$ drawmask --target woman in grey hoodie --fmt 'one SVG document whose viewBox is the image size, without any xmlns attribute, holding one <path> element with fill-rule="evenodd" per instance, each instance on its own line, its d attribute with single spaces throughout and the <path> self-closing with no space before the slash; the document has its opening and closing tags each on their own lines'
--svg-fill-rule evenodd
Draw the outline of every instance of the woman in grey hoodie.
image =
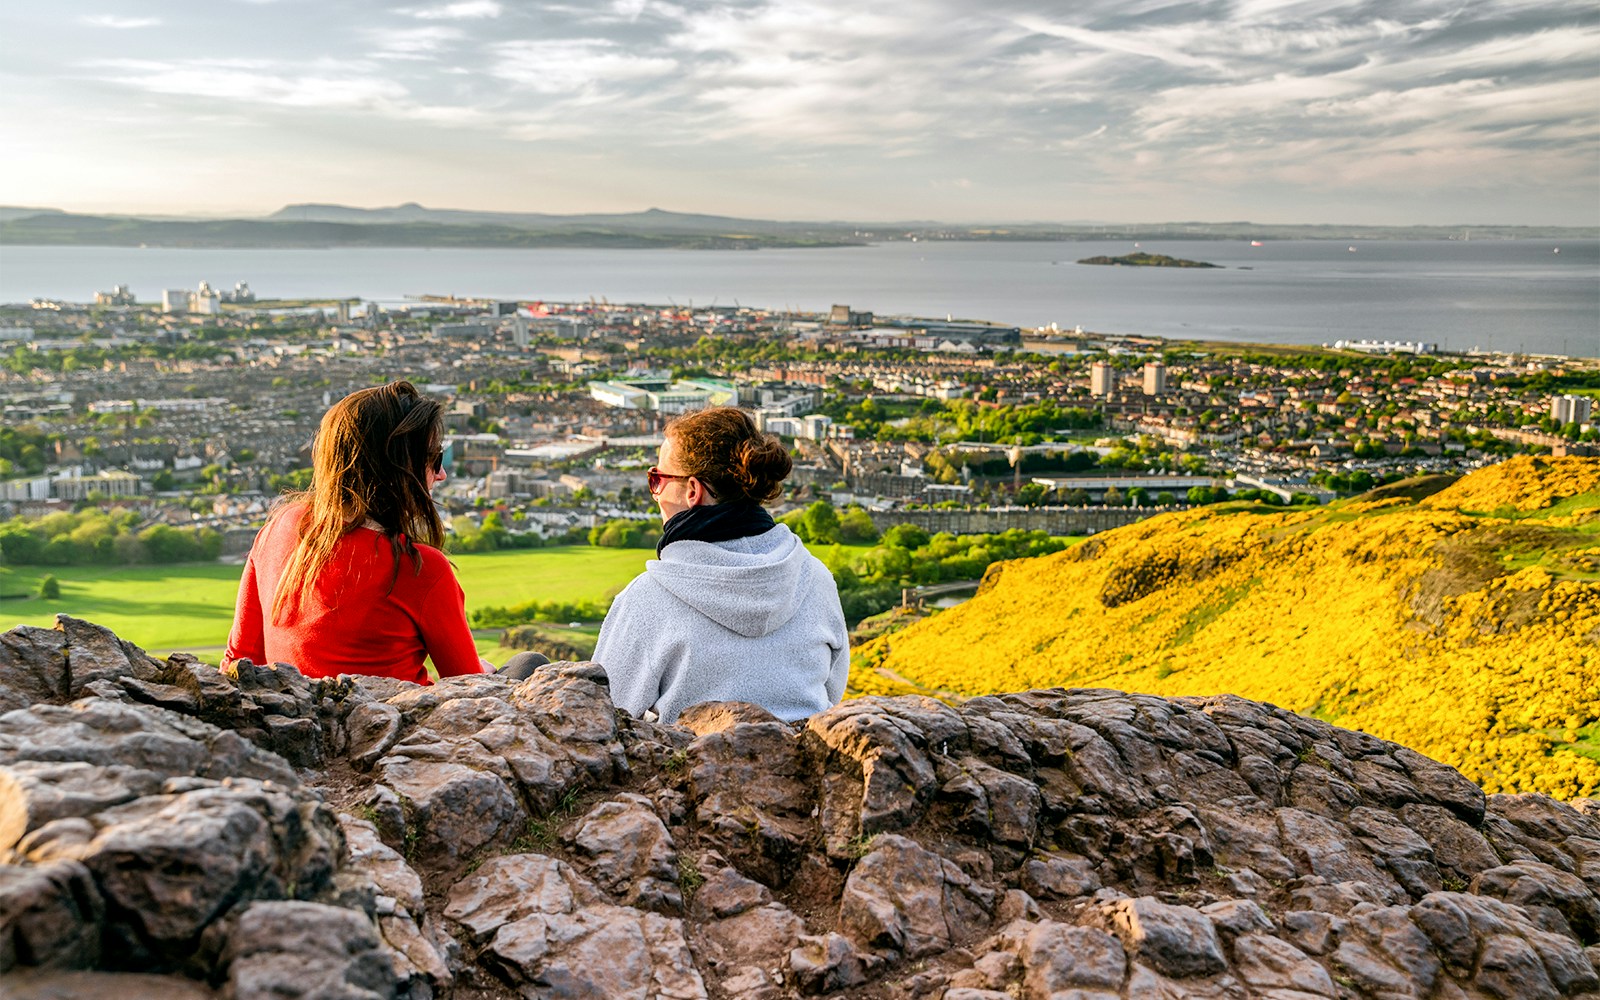
<svg viewBox="0 0 1600 1000">
<path fill-rule="evenodd" d="M 637 716 L 652 710 L 662 723 L 672 723 L 684 708 L 706 701 L 745 701 L 760 705 L 784 721 L 797 720 L 836 704 L 842 697 L 848 671 L 848 637 L 836 587 L 828 570 L 785 525 L 777 524 L 761 505 L 777 498 L 793 464 L 777 437 L 759 432 L 748 413 L 733 407 L 716 407 L 677 417 L 668 426 L 648 483 L 665 521 L 657 557 L 617 596 L 603 624 L 593 658 L 607 671 L 614 703 Z"/>
</svg>

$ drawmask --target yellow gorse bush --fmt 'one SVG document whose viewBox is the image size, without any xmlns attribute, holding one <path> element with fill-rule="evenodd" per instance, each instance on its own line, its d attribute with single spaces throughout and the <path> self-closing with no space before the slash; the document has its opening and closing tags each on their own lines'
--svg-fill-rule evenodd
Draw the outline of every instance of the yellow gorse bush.
<svg viewBox="0 0 1600 1000">
<path fill-rule="evenodd" d="M 1477 472 L 1418 504 L 1402 498 L 1293 511 L 1238 505 L 1173 513 L 1100 535 L 1059 554 L 995 565 L 973 601 L 861 647 L 852 674 L 853 692 L 895 694 L 921 687 L 967 696 L 1049 686 L 1106 686 L 1171 695 L 1230 693 L 1274 703 L 1396 741 L 1461 769 L 1489 791 L 1538 791 L 1566 799 L 1600 793 L 1600 716 L 1600 494 L 1564 504 L 1549 517 L 1505 512 L 1538 510 L 1600 486 L 1600 460 L 1517 460 Z M 1449 493 L 1469 510 L 1488 508 L 1505 515 L 1469 514 L 1444 502 Z"/>
<path fill-rule="evenodd" d="M 1494 511 L 1507 505 L 1521 511 L 1539 510 L 1566 498 L 1600 490 L 1600 459 L 1524 456 L 1509 460 L 1494 467 L 1494 475 L 1469 475 L 1424 501 L 1424 505 L 1438 509 L 1455 509 L 1467 511 Z"/>
</svg>

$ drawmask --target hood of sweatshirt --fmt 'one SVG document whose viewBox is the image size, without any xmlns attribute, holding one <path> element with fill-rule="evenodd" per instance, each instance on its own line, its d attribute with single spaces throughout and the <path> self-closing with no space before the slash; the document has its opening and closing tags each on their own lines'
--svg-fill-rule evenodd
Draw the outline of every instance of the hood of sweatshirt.
<svg viewBox="0 0 1600 1000">
<path fill-rule="evenodd" d="M 795 616 L 814 558 L 787 526 L 780 524 L 763 534 L 715 543 L 692 540 L 674 541 L 663 550 L 661 559 L 647 562 L 646 573 L 667 591 L 713 621 L 741 635 L 754 638 L 771 634 Z"/>
</svg>

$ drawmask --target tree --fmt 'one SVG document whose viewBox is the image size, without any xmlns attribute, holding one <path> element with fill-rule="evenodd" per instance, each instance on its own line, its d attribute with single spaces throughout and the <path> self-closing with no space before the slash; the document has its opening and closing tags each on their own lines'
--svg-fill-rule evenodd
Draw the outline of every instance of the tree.
<svg viewBox="0 0 1600 1000">
<path fill-rule="evenodd" d="M 1014 499 L 1017 504 L 1032 507 L 1041 505 L 1050 488 L 1043 484 L 1035 482 L 1023 485 L 1016 493 Z"/>
<path fill-rule="evenodd" d="M 504 525 L 498 511 L 492 511 L 485 516 L 480 527 L 480 533 L 484 538 L 491 550 L 507 547 L 509 532 Z"/>
<path fill-rule="evenodd" d="M 830 503 L 825 500 L 817 500 L 806 509 L 802 521 L 804 531 L 804 540 L 817 544 L 834 544 L 839 542 L 840 522 L 838 515 Z"/>
<path fill-rule="evenodd" d="M 846 511 L 839 519 L 839 539 L 846 544 L 870 544 L 878 541 L 879 533 L 867 511 L 857 506 Z"/>
<path fill-rule="evenodd" d="M 47 574 L 40 582 L 38 588 L 38 596 L 43 599 L 50 600 L 58 600 L 61 596 L 61 590 L 59 582 L 53 574 Z"/>
<path fill-rule="evenodd" d="M 0 553 L 6 561 L 15 564 L 37 564 L 47 541 L 44 532 L 37 532 L 19 523 L 0 525 Z"/>
<path fill-rule="evenodd" d="M 1121 506 L 1124 502 L 1124 494 L 1120 489 L 1114 486 L 1110 486 L 1104 491 L 1103 502 L 1105 506 Z"/>
<path fill-rule="evenodd" d="M 914 524 L 904 523 L 890 527 L 883 535 L 882 543 L 889 547 L 910 550 L 917 549 L 927 545 L 930 539 L 929 533 L 924 529 Z"/>
</svg>

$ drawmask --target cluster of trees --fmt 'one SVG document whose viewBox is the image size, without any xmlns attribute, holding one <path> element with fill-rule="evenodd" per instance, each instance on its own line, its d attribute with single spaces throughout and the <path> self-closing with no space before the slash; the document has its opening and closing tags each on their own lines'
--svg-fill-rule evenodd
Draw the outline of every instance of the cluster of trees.
<svg viewBox="0 0 1600 1000">
<path fill-rule="evenodd" d="M 929 398 L 909 407 L 889 407 L 870 398 L 851 404 L 841 398 L 825 404 L 820 411 L 854 426 L 858 437 L 929 442 L 967 440 L 1035 445 L 1060 431 L 1092 429 L 1101 426 L 1100 414 L 1084 408 L 1060 406 L 1051 398 L 1028 404 L 991 406 L 967 399 L 943 401 Z"/>
<path fill-rule="evenodd" d="M 856 545 L 871 544 L 879 540 L 879 533 L 867 512 L 858 506 L 848 507 L 841 515 L 827 500 L 818 500 L 803 510 L 793 511 L 778 519 L 785 524 L 804 542 L 816 544 L 839 544 Z"/>
<path fill-rule="evenodd" d="M 469 616 L 474 628 L 503 628 L 535 622 L 597 621 L 603 619 L 609 608 L 609 600 L 602 602 L 591 601 L 571 602 L 549 601 L 530 601 L 503 607 L 486 607 L 473 610 Z"/>
<path fill-rule="evenodd" d="M 1378 484 L 1378 480 L 1372 473 L 1362 470 L 1355 470 L 1348 473 L 1322 472 L 1314 474 L 1311 478 L 1313 483 L 1319 483 L 1329 489 L 1337 492 L 1354 494 L 1364 492 Z"/>
<path fill-rule="evenodd" d="M 654 548 L 662 533 L 662 527 L 658 523 L 625 519 L 614 519 L 603 524 L 592 527 L 587 534 L 588 544 L 592 546 L 619 548 Z"/>
<path fill-rule="evenodd" d="M 531 531 L 516 532 L 507 527 L 498 511 L 490 511 L 477 526 L 468 526 L 463 522 L 460 527 L 446 534 L 444 549 L 447 553 L 481 553 L 513 549 L 530 549 L 561 545 L 584 544 L 587 535 L 580 528 L 559 535 L 543 536 Z"/>
<path fill-rule="evenodd" d="M 1125 472 L 1151 470 L 1197 473 L 1205 471 L 1205 462 L 1197 455 L 1183 455 L 1164 449 L 1152 439 L 1123 439 L 1103 455 L 1092 451 L 1068 449 L 1028 453 L 1021 456 L 1020 469 L 1024 476 L 1051 473 L 1074 473 L 1100 470 Z M 960 482 L 963 467 L 973 476 L 1004 477 L 1013 474 L 1009 458 L 1001 452 L 940 449 L 929 453 L 923 464 L 935 482 L 950 484 Z"/>
<path fill-rule="evenodd" d="M 1547 433 L 1559 435 L 1571 441 L 1593 441 L 1600 440 L 1600 428 L 1592 424 L 1586 430 L 1574 420 L 1562 424 L 1547 414 L 1539 422 L 1540 428 Z"/>
<path fill-rule="evenodd" d="M 890 609 L 900 602 L 903 588 L 937 583 L 980 579 L 989 566 L 996 561 L 1045 555 L 1065 548 L 1069 541 L 1038 531 L 1009 530 L 996 534 L 958 536 L 948 533 L 931 534 L 912 524 L 900 524 L 885 530 L 878 545 L 865 552 L 837 548 L 820 553 L 835 579 L 846 618 L 852 622 Z"/>
<path fill-rule="evenodd" d="M 52 437 L 28 426 L 19 427 L 3 426 L 0 430 L 0 478 L 15 474 L 25 474 L 36 475 L 44 471 L 46 464 L 46 451 L 52 444 Z"/>
<path fill-rule="evenodd" d="M 23 565 L 120 565 L 146 563 L 163 564 L 215 560 L 222 552 L 222 535 L 211 528 L 178 528 L 164 524 L 146 524 L 139 513 L 116 507 L 110 511 L 88 510 L 76 513 L 57 513 L 36 519 L 14 518 L 0 525 L 0 553 L 8 563 Z"/>
</svg>

